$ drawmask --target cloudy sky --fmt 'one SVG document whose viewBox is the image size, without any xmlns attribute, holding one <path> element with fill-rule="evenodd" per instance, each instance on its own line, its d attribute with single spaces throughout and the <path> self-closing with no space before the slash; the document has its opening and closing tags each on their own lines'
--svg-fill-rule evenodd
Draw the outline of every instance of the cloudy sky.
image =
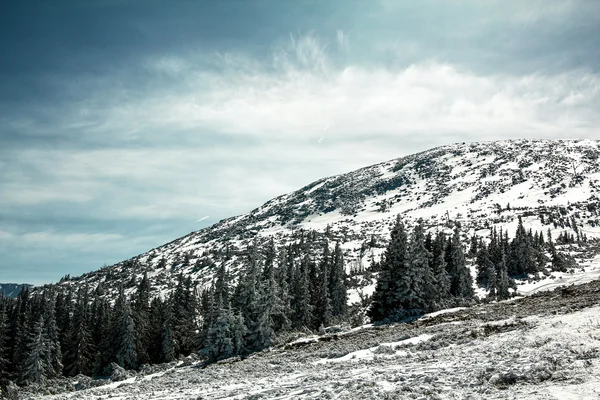
<svg viewBox="0 0 600 400">
<path fill-rule="evenodd" d="M 27 282 L 38 284 L 57 280 L 65 274 L 77 275 L 122 260 L 233 215 L 246 212 L 274 197 L 324 177 L 451 142 L 519 138 L 596 138 L 600 132 L 600 1 L 453 1 L 348 0 L 94 1 L 2 1 L 0 5 L 0 282 Z"/>
</svg>

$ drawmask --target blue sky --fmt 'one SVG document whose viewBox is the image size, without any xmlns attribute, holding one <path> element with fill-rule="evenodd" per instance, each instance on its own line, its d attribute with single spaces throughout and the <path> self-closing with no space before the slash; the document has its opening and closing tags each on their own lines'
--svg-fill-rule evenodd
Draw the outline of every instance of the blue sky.
<svg viewBox="0 0 600 400">
<path fill-rule="evenodd" d="M 125 259 L 228 217 L 246 212 L 275 196 L 295 189 L 320 178 L 451 142 L 521 138 L 596 138 L 600 132 L 600 1 L 398 1 L 394 0 L 286 1 L 142 1 L 2 1 L 0 8 L 0 281 L 40 283 L 55 281 L 65 274 L 77 275 Z"/>
</svg>

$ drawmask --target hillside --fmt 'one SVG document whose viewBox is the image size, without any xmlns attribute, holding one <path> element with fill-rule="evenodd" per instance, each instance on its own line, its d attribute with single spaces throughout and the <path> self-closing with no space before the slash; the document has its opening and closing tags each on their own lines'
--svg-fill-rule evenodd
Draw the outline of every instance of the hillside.
<svg viewBox="0 0 600 400">
<path fill-rule="evenodd" d="M 256 354 L 244 360 L 235 359 L 207 366 L 190 359 L 148 368 L 140 372 L 131 371 L 116 381 L 94 381 L 83 376 L 54 383 L 55 387 L 25 392 L 26 398 L 65 400 L 70 399 L 96 400 L 109 398 L 124 399 L 348 399 L 370 398 L 391 399 L 503 399 L 512 398 L 543 399 L 597 399 L 600 392 L 600 339 L 598 335 L 599 320 L 600 280 L 572 288 L 540 293 L 534 296 L 464 309 L 456 309 L 427 315 L 414 323 L 374 327 L 365 326 L 344 335 L 331 335 L 312 340 L 298 341 L 297 345 L 274 348 Z M 54 397 L 43 395 L 58 392 Z"/>
<path fill-rule="evenodd" d="M 349 173 L 321 179 L 294 192 L 276 197 L 247 214 L 226 219 L 126 261 L 79 277 L 63 280 L 62 285 L 88 284 L 92 288 L 100 282 L 114 293 L 117 285 L 138 279 L 147 271 L 155 294 L 172 289 L 176 275 L 191 276 L 198 287 L 206 287 L 212 280 L 217 266 L 227 257 L 227 266 L 234 272 L 239 269 L 246 247 L 255 240 L 263 241 L 273 237 L 277 246 L 298 240 L 304 232 L 315 231 L 321 235 L 326 234 L 330 241 L 340 241 L 345 253 L 348 270 L 361 270 L 372 260 L 378 260 L 388 239 L 390 225 L 399 213 L 409 224 L 421 218 L 429 231 L 448 230 L 460 222 L 465 239 L 473 234 L 487 239 L 493 226 L 514 235 L 518 217 L 522 216 L 526 228 L 546 232 L 549 228 L 555 238 L 562 232 L 579 233 L 591 239 L 600 236 L 598 210 L 600 205 L 597 191 L 600 186 L 599 140 L 517 140 L 483 143 L 463 143 L 435 148 L 424 152 L 366 167 Z"/>
<path fill-rule="evenodd" d="M 33 287 L 31 286 L 33 285 L 26 284 L 4 283 L 0 283 L 0 294 L 1 294 L 8 297 L 16 297 L 19 293 L 24 287 L 29 288 Z"/>
</svg>

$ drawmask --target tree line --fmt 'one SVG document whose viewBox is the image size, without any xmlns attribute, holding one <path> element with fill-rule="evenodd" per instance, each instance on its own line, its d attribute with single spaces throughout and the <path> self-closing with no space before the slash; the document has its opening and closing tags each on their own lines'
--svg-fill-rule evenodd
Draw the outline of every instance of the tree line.
<svg viewBox="0 0 600 400">
<path fill-rule="evenodd" d="M 52 286 L 33 292 L 23 289 L 15 300 L 0 296 L 0 384 L 5 385 L 10 381 L 23 385 L 45 383 L 48 379 L 81 374 L 98 377 L 108 375 L 115 364 L 128 369 L 135 369 L 145 364 L 169 362 L 198 352 L 210 362 L 237 355 L 243 356 L 272 345 L 280 335 L 293 330 L 316 331 L 347 317 L 347 290 L 343 251 L 339 242 L 332 249 L 327 240 L 320 240 L 314 235 L 308 235 L 299 242 L 277 249 L 271 239 L 264 245 L 254 243 L 248 250 L 236 285 L 232 285 L 232 275 L 223 262 L 219 267 L 211 287 L 198 293 L 190 277 L 180 275 L 176 287 L 167 295 L 152 293 L 150 282 L 145 273 L 133 290 L 127 291 L 121 286 L 113 302 L 100 284 L 92 290 L 82 286 L 76 290 L 59 290 Z"/>
<path fill-rule="evenodd" d="M 108 375 L 115 365 L 134 370 L 145 364 L 166 363 L 197 352 L 210 362 L 234 356 L 243 356 L 270 346 L 292 331 L 322 332 L 325 327 L 352 319 L 348 307 L 348 278 L 341 243 L 330 246 L 327 232 L 320 236 L 315 232 L 301 236 L 300 240 L 277 249 L 272 239 L 261 245 L 254 241 L 242 255 L 238 274 L 225 267 L 232 258 L 231 250 L 216 269 L 212 285 L 199 293 L 190 276 L 179 275 L 176 286 L 166 294 L 153 292 L 147 275 L 129 282 L 127 291 L 122 285 L 116 294 L 105 292 L 101 283 L 92 289 L 82 285 L 75 291 L 67 281 L 61 291 L 54 285 L 30 293 L 25 287 L 15 300 L 0 296 L 0 386 L 12 381 L 22 384 L 44 383 L 47 379 L 80 374 L 99 377 Z M 565 271 L 575 263 L 569 255 L 557 251 L 549 230 L 546 239 L 542 233 L 526 231 L 520 218 L 514 239 L 509 240 L 507 233 L 493 229 L 488 241 L 474 235 L 467 247 L 461 240 L 460 226 L 456 225 L 452 234 L 426 232 L 421 220 L 409 230 L 398 216 L 391 231 L 390 240 L 380 261 L 372 266 L 378 277 L 367 314 L 373 322 L 401 320 L 452 306 L 471 304 L 475 299 L 474 286 L 467 259 L 471 260 L 477 270 L 476 283 L 487 289 L 489 299 L 505 299 L 511 295 L 510 288 L 515 288 L 514 278 L 552 270 Z M 560 236 L 561 243 L 569 243 L 576 239 L 563 232 Z"/>
</svg>

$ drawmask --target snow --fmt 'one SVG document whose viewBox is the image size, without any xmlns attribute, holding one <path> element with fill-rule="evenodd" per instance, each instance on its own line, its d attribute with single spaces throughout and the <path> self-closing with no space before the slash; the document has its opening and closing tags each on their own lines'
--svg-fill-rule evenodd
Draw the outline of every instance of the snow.
<svg viewBox="0 0 600 400">
<path fill-rule="evenodd" d="M 421 320 L 425 320 L 436 317 L 440 315 L 443 315 L 457 312 L 466 309 L 466 307 L 458 307 L 454 308 L 451 308 L 438 311 L 426 314 L 422 317 L 421 316 Z"/>
<path fill-rule="evenodd" d="M 379 345 L 368 349 L 352 352 L 342 357 L 330 359 L 324 359 L 316 361 L 315 364 L 321 364 L 365 360 L 373 360 L 377 355 L 379 349 L 386 348 L 384 356 L 388 357 L 406 355 L 406 351 L 396 349 L 399 347 L 410 345 L 415 345 L 419 343 L 424 342 L 432 338 L 432 335 L 428 334 L 422 334 L 422 335 L 400 341 L 387 343 L 382 343 Z"/>
<path fill-rule="evenodd" d="M 354 349 L 342 356 L 325 358 L 322 354 L 340 347 L 334 342 L 320 345 L 316 344 L 293 351 L 276 350 L 260 353 L 243 361 L 211 365 L 204 369 L 183 366 L 153 375 L 151 379 L 135 378 L 100 387 L 52 396 L 28 396 L 33 399 L 63 400 L 70 399 L 92 400 L 107 399 L 146 399 L 150 400 L 215 398 L 226 399 L 298 399 L 331 398 L 347 399 L 366 398 L 431 398 L 449 399 L 474 398 L 498 399 L 515 398 L 540 399 L 597 399 L 600 394 L 600 304 L 567 314 L 531 316 L 523 319 L 512 317 L 483 322 L 474 317 L 458 325 L 442 324 L 421 328 L 415 336 L 399 340 L 382 340 L 378 345 Z M 382 330 L 370 329 L 372 340 L 397 336 L 406 331 L 400 326 Z M 344 345 L 348 349 L 361 344 L 350 336 Z M 484 326 L 500 328 L 497 333 L 484 333 Z"/>
</svg>

